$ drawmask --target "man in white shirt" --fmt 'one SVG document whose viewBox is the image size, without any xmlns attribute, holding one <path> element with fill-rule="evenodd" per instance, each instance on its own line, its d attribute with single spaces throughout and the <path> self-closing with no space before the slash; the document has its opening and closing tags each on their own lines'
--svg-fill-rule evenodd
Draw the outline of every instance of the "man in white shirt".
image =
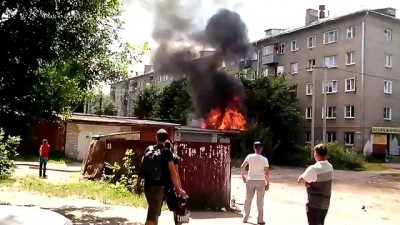
<svg viewBox="0 0 400 225">
<path fill-rule="evenodd" d="M 270 181 L 269 172 L 269 163 L 267 158 L 261 155 L 263 147 L 261 142 L 257 141 L 253 145 L 255 153 L 248 155 L 245 159 L 241 166 L 241 172 L 244 183 L 246 183 L 246 199 L 244 205 L 244 213 L 243 222 L 246 223 L 248 222 L 252 201 L 256 191 L 257 193 L 258 224 L 265 224 L 263 216 L 264 194 L 269 188 L 269 179 Z M 246 169 L 247 165 L 249 168 L 246 176 Z"/>
<path fill-rule="evenodd" d="M 305 185 L 307 190 L 308 200 L 306 207 L 306 211 L 309 225 L 324 225 L 325 219 L 329 208 L 331 195 L 333 174 L 333 167 L 327 160 L 327 155 L 328 149 L 322 144 L 318 144 L 313 148 L 314 154 L 315 164 L 308 167 L 303 174 L 299 176 L 298 183 Z"/>
</svg>

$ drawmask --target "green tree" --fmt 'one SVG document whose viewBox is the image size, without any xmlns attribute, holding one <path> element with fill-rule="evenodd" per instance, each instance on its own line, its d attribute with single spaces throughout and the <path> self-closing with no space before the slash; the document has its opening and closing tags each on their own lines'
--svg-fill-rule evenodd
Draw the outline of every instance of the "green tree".
<svg viewBox="0 0 400 225">
<path fill-rule="evenodd" d="M 93 98 L 92 103 L 93 101 L 92 112 L 93 114 L 102 115 L 116 116 L 117 115 L 117 111 L 116 107 L 114 103 L 109 95 L 98 94 Z"/>
<path fill-rule="evenodd" d="M 136 96 L 133 101 L 133 109 L 134 115 L 140 119 L 154 119 L 156 114 L 157 114 L 158 108 L 158 103 L 160 96 L 160 91 L 153 85 L 151 85 L 139 91 L 139 92 Z"/>
<path fill-rule="evenodd" d="M 88 90 L 101 81 L 107 82 L 119 80 L 127 74 L 129 64 L 137 60 L 147 45 L 139 48 L 121 42 L 117 36 L 121 28 L 120 13 L 120 4 L 118 0 L 66 0 L 62 1 L 20 0 L 5 0 L 1 2 L 0 13 L 0 35 L 2 39 L 2 47 L 0 51 L 0 67 L 2 71 L 0 93 L 0 119 L 0 125 L 9 133 L 19 133 L 27 128 L 32 127 L 39 119 L 54 119 L 55 115 L 71 110 L 85 98 Z M 113 51 L 109 46 L 117 46 Z"/>
<path fill-rule="evenodd" d="M 293 144 L 292 142 L 293 134 L 297 133 L 301 123 L 301 118 L 298 101 L 296 95 L 294 86 L 288 86 L 283 75 L 279 77 L 264 77 L 253 80 L 242 80 L 245 88 L 247 110 L 247 114 L 250 119 L 257 127 L 264 128 L 268 128 L 268 130 L 257 132 L 261 134 L 271 132 L 272 138 L 268 141 L 274 150 L 284 151 Z"/>
<path fill-rule="evenodd" d="M 187 79 L 182 79 L 180 80 L 174 81 L 169 85 L 163 89 L 158 100 L 158 110 L 156 114 L 156 118 L 157 117 L 164 120 L 169 120 L 179 122 L 185 124 L 187 121 L 187 116 L 189 112 L 194 112 L 193 104 L 192 104 L 190 96 L 187 89 Z"/>
<path fill-rule="evenodd" d="M 20 142 L 20 138 L 18 137 L 10 136 L 6 138 L 4 132 L 2 128 L 0 128 L 0 179 L 3 178 L 10 176 L 14 169 L 14 163 L 13 159 L 17 154 L 16 149 L 18 146 Z"/>
</svg>

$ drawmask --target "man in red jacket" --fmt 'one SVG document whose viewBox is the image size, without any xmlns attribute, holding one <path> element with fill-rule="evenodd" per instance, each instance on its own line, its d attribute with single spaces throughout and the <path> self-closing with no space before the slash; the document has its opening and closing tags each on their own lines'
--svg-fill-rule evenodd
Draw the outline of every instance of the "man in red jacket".
<svg viewBox="0 0 400 225">
<path fill-rule="evenodd" d="M 48 143 L 46 139 L 43 139 L 42 144 L 40 147 L 39 152 L 40 157 L 39 160 L 40 164 L 39 165 L 39 176 L 42 177 L 46 178 L 46 168 L 49 156 L 50 149 L 50 145 Z"/>
</svg>

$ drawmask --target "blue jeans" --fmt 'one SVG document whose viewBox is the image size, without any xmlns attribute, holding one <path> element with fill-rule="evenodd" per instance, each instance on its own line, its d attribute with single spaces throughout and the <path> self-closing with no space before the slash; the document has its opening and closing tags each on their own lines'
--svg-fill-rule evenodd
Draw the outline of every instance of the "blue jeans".
<svg viewBox="0 0 400 225">
<path fill-rule="evenodd" d="M 39 160 L 39 176 L 42 177 L 42 174 L 44 178 L 46 175 L 46 168 L 48 160 L 48 158 L 46 158 L 40 157 Z"/>
</svg>

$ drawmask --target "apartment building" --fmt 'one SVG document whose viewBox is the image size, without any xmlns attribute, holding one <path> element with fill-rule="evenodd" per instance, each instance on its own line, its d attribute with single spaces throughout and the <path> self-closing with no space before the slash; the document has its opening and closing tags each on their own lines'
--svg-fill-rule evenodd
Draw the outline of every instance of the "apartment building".
<svg viewBox="0 0 400 225">
<path fill-rule="evenodd" d="M 181 76 L 173 75 L 159 75 L 155 74 L 152 65 L 145 65 L 144 71 L 142 75 L 136 74 L 136 76 L 127 79 L 122 81 L 111 84 L 110 91 L 110 95 L 115 103 L 118 112 L 117 116 L 134 116 L 132 109 L 133 100 L 139 92 L 141 90 L 146 87 L 150 85 L 154 85 L 158 88 L 163 88 L 169 85 L 173 80 L 177 80 L 181 79 Z"/>
<path fill-rule="evenodd" d="M 298 135 L 299 143 L 311 142 L 312 95 L 315 95 L 315 140 L 322 140 L 323 115 L 325 110 L 327 128 L 326 138 L 328 142 L 333 141 L 361 150 L 368 140 L 373 141 L 375 135 L 382 134 L 387 136 L 385 149 L 395 137 L 397 143 L 400 124 L 400 81 L 400 60 L 400 20 L 396 18 L 396 9 L 388 8 L 373 10 L 363 10 L 342 16 L 333 18 L 325 18 L 325 6 L 320 6 L 319 10 L 308 9 L 306 13 L 306 23 L 304 27 L 290 30 L 270 29 L 266 31 L 266 37 L 254 43 L 254 53 L 248 58 L 226 66 L 229 67 L 237 66 L 243 73 L 252 76 L 279 76 L 285 74 L 288 82 L 297 86 L 297 94 L 305 121 L 303 133 Z M 327 108 L 323 109 L 324 90 L 327 94 Z M 398 146 L 392 145 L 394 154 L 398 154 Z M 323 84 L 325 70 L 327 78 L 325 89 Z M 313 76 L 315 76 L 315 93 L 312 93 L 313 87 Z"/>
</svg>

